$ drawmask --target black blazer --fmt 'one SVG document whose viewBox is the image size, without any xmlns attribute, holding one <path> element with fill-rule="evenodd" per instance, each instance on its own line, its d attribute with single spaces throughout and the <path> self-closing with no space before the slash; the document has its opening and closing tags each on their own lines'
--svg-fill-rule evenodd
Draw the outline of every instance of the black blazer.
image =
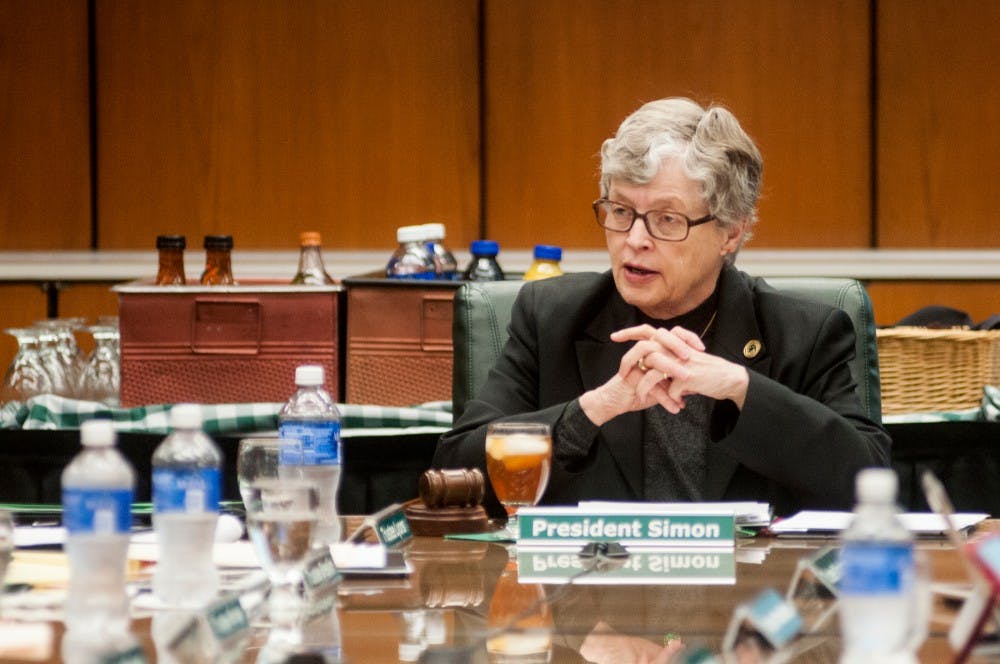
<svg viewBox="0 0 1000 664">
<path fill-rule="evenodd" d="M 848 315 L 840 309 L 779 293 L 761 280 L 728 267 L 720 275 L 717 320 L 708 351 L 749 368 L 750 383 L 742 412 L 730 401 L 716 402 L 711 419 L 706 499 L 768 501 L 780 516 L 802 509 L 848 509 L 854 504 L 854 475 L 863 467 L 889 465 L 890 439 L 881 426 L 867 419 L 847 363 L 854 355 L 854 330 Z M 555 454 L 551 478 L 542 504 L 574 504 L 581 500 L 641 500 L 643 483 L 643 412 L 623 414 L 598 428 L 587 456 L 570 455 L 558 443 L 565 408 L 584 392 L 605 383 L 616 371 L 628 345 L 609 341 L 610 332 L 637 323 L 637 310 L 618 296 L 610 272 L 573 274 L 524 284 L 513 308 L 509 339 L 487 380 L 454 427 L 439 440 L 433 463 L 435 467 L 480 467 L 485 471 L 485 435 L 487 423 L 504 418 L 546 422 L 553 426 Z M 763 346 L 757 355 L 748 359 L 743 348 L 754 339 Z M 500 508 L 490 490 L 487 505 L 494 513 Z"/>
</svg>

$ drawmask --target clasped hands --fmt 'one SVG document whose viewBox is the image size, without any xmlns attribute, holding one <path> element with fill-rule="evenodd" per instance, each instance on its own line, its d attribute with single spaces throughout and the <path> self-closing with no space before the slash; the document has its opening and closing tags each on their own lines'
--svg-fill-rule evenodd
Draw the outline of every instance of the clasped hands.
<svg viewBox="0 0 1000 664">
<path fill-rule="evenodd" d="M 631 341 L 637 342 L 623 356 L 617 373 L 601 386 L 580 396 L 580 405 L 586 415 L 598 426 L 618 415 L 628 412 L 642 410 L 658 404 L 673 414 L 679 413 L 685 406 L 684 397 L 693 394 L 700 394 L 719 400 L 729 399 L 742 409 L 750 379 L 746 368 L 707 352 L 703 343 L 696 333 L 678 326 L 669 330 L 645 324 L 616 331 L 611 336 L 612 341 L 623 343 Z"/>
</svg>

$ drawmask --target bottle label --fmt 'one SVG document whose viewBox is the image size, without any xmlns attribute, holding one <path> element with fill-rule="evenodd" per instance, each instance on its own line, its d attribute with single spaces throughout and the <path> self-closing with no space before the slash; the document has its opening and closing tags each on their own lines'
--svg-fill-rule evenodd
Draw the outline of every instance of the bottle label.
<svg viewBox="0 0 1000 664">
<path fill-rule="evenodd" d="M 438 275 L 433 271 L 426 271 L 424 272 L 417 272 L 405 274 L 387 274 L 388 278 L 393 279 L 402 279 L 411 280 L 415 279 L 420 280 L 434 280 Z"/>
<path fill-rule="evenodd" d="M 154 511 L 158 513 L 171 512 L 197 513 L 218 512 L 220 495 L 220 472 L 218 468 L 180 469 L 168 468 L 154 469 L 152 480 Z"/>
<path fill-rule="evenodd" d="M 295 447 L 282 446 L 280 463 L 284 465 L 339 465 L 341 461 L 341 426 L 339 421 L 288 421 L 280 424 L 279 433 L 280 438 L 296 439 L 301 441 L 301 459 L 293 458 L 288 455 Z"/>
<path fill-rule="evenodd" d="M 841 593 L 846 594 L 903 594 L 909 592 L 913 583 L 914 567 L 914 555 L 912 545 L 905 543 L 879 543 L 849 542 L 844 544 L 841 553 Z"/>
<path fill-rule="evenodd" d="M 63 510 L 63 523 L 70 534 L 110 534 L 129 533 L 131 526 L 131 505 L 134 492 L 130 489 L 112 489 L 74 488 L 63 488 L 62 494 Z"/>
</svg>

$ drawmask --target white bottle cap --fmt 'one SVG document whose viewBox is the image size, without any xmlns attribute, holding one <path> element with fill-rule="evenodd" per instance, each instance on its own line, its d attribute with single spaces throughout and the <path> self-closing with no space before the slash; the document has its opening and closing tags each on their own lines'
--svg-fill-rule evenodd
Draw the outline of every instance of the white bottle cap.
<svg viewBox="0 0 1000 664">
<path fill-rule="evenodd" d="M 318 365 L 301 365 L 296 368 L 295 377 L 296 386 L 322 386 L 324 382 L 324 370 L 322 366 Z"/>
<path fill-rule="evenodd" d="M 423 225 L 413 225 L 409 226 L 402 226 L 397 229 L 397 241 L 401 243 L 408 242 L 418 242 L 426 239 L 426 232 Z"/>
<path fill-rule="evenodd" d="M 856 489 L 858 501 L 864 503 L 879 503 L 894 502 L 896 498 L 898 480 L 894 471 L 887 468 L 868 468 L 860 471 L 856 478 Z"/>
<path fill-rule="evenodd" d="M 105 419 L 92 419 L 82 423 L 80 429 L 81 442 L 83 446 L 92 447 L 108 447 L 114 445 L 116 439 L 116 435 L 111 420 Z"/>
<path fill-rule="evenodd" d="M 425 237 L 430 240 L 442 240 L 445 236 L 445 227 L 443 223 L 431 222 L 423 225 L 425 232 Z"/>
<path fill-rule="evenodd" d="M 201 428 L 203 420 L 200 406 L 196 404 L 177 404 L 171 409 L 170 420 L 172 428 L 177 429 L 190 429 Z"/>
</svg>

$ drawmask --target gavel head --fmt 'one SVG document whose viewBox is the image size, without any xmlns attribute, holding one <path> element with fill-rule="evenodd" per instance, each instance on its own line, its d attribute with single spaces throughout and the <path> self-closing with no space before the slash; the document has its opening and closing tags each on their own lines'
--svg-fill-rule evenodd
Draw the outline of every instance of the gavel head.
<svg viewBox="0 0 1000 664">
<path fill-rule="evenodd" d="M 485 483 L 483 473 L 477 468 L 470 469 L 433 469 L 424 472 L 419 481 L 419 496 L 426 507 L 431 508 L 458 507 L 468 507 L 480 505 L 485 495 Z"/>
</svg>

